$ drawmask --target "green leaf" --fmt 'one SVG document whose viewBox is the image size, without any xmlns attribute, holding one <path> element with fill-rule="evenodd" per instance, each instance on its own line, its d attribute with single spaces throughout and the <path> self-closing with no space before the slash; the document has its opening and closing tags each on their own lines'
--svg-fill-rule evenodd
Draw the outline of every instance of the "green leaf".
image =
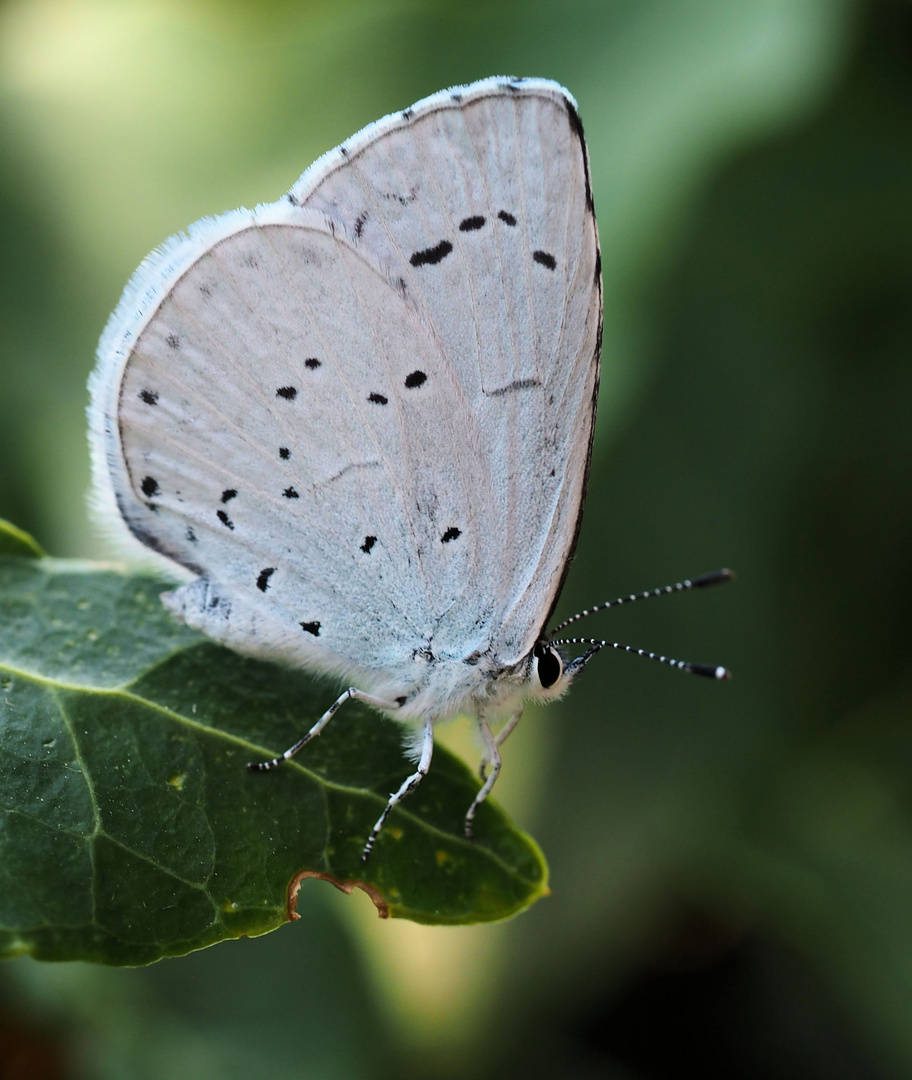
<svg viewBox="0 0 912 1080">
<path fill-rule="evenodd" d="M 210 643 L 169 618 L 159 599 L 163 584 L 124 569 L 34 556 L 38 549 L 18 542 L 19 555 L 0 557 L 0 955 L 26 952 L 43 959 L 85 959 L 126 965 L 183 954 L 226 938 L 266 933 L 293 917 L 295 889 L 304 876 L 322 876 L 349 890 L 355 882 L 370 892 L 382 914 L 442 925 L 507 919 L 546 893 L 546 867 L 536 843 L 513 826 L 494 803 L 479 808 L 476 844 L 467 843 L 462 818 L 479 785 L 465 765 L 438 746 L 430 775 L 400 808 L 393 812 L 368 862 L 359 859 L 368 831 L 410 767 L 402 752 L 401 725 L 350 702 L 296 759 L 269 773 L 248 773 L 244 763 L 272 756 L 288 745 L 327 707 L 336 690 L 301 673 L 252 661 Z M 18 550 L 13 529 L 3 551 Z"/>
<path fill-rule="evenodd" d="M 4 519 L 0 518 L 0 556 L 7 556 L 11 555 L 20 556 L 41 557 L 45 554 L 38 544 L 30 535 Z"/>
</svg>

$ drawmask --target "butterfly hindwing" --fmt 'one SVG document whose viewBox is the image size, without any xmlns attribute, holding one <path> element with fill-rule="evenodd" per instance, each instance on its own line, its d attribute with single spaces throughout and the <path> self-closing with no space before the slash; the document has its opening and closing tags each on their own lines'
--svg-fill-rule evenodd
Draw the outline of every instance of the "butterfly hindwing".
<svg viewBox="0 0 912 1080">
<path fill-rule="evenodd" d="M 119 415 L 120 446 L 129 479 L 121 507 L 136 532 L 153 538 L 160 550 L 209 579 L 221 601 L 211 618 L 235 609 L 231 622 L 256 621 L 265 642 L 280 625 L 287 655 L 310 659 L 322 650 L 353 668 L 369 656 L 377 666 L 395 667 L 433 632 L 433 620 L 461 595 L 478 571 L 472 546 L 443 540 L 454 522 L 466 522 L 487 480 L 471 452 L 473 417 L 424 317 L 391 283 L 376 262 L 315 213 L 293 213 L 266 208 L 205 252 L 180 275 L 134 342 L 121 384 Z M 237 645 L 229 625 L 212 635 Z M 254 652 L 258 643 L 243 639 L 238 646 Z"/>
</svg>

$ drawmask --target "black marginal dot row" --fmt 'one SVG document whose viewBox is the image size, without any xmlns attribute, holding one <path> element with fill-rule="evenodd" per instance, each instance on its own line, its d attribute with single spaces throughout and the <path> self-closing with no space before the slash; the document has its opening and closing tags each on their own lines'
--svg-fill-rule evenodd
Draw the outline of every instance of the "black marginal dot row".
<svg viewBox="0 0 912 1080">
<path fill-rule="evenodd" d="M 144 495 L 148 498 L 152 498 L 160 493 L 160 486 L 157 480 L 150 476 L 145 476 L 141 483 L 141 489 Z"/>
</svg>

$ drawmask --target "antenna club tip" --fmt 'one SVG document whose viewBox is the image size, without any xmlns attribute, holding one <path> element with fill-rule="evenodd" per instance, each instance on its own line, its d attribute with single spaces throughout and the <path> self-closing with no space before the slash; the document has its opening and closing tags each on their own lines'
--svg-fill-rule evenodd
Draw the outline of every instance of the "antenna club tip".
<svg viewBox="0 0 912 1080">
<path fill-rule="evenodd" d="M 707 664 L 691 664 L 688 669 L 694 674 L 720 681 L 730 680 L 732 673 L 722 666 Z"/>
<path fill-rule="evenodd" d="M 702 588 L 733 581 L 736 577 L 734 571 L 726 568 L 704 574 L 692 580 L 691 584 L 693 588 Z"/>
</svg>

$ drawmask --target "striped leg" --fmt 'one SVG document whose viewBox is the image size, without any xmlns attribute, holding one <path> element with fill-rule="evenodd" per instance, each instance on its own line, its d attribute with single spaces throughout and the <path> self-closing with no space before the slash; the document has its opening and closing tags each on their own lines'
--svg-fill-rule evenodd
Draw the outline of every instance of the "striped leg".
<svg viewBox="0 0 912 1080">
<path fill-rule="evenodd" d="M 282 754 L 268 761 L 247 763 L 247 768 L 251 771 L 263 771 L 272 769 L 291 758 L 310 741 L 321 733 L 323 729 L 341 705 L 350 699 L 356 699 L 381 710 L 391 711 L 397 708 L 395 704 L 387 702 L 367 694 L 351 686 L 333 703 L 304 736 Z"/>
<path fill-rule="evenodd" d="M 490 772 L 468 810 L 465 817 L 465 834 L 467 839 L 474 841 L 474 818 L 479 805 L 485 800 L 496 782 L 502 764 L 498 746 L 504 739 L 496 739 L 483 715 L 479 714 L 477 718 L 479 729 L 485 742 L 485 748 L 483 764 L 490 765 Z M 508 723 L 507 727 L 512 730 L 519 718 L 519 710 Z"/>
<path fill-rule="evenodd" d="M 499 748 L 512 732 L 518 723 L 523 713 L 523 709 L 521 705 L 515 711 L 494 738 L 495 745 Z M 479 776 L 483 782 L 486 778 L 487 770 L 490 761 L 487 750 L 482 757 L 479 767 Z"/>
<path fill-rule="evenodd" d="M 396 805 L 413 792 L 420 782 L 428 773 L 433 751 L 433 725 L 430 719 L 426 719 L 420 758 L 415 772 L 406 779 L 395 793 L 391 794 L 386 806 L 371 831 L 361 856 L 362 861 L 366 861 L 383 826 L 390 812 Z"/>
</svg>

